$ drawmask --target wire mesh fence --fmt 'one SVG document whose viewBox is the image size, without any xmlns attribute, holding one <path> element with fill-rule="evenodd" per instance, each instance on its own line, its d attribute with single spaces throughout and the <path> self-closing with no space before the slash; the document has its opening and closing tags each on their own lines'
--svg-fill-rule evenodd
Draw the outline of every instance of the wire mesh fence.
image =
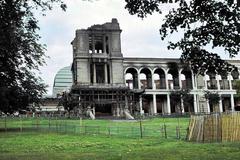
<svg viewBox="0 0 240 160">
<path fill-rule="evenodd" d="M 187 134 L 188 119 L 183 120 L 179 118 L 156 118 L 153 120 L 142 120 L 142 119 L 131 121 L 126 121 L 122 120 L 118 121 L 108 120 L 91 120 L 75 119 L 71 119 L 55 117 L 37 117 L 33 118 L 25 117 L 0 117 L 0 131 L 5 132 L 11 131 L 24 132 L 28 131 L 47 132 L 51 132 L 73 134 L 93 135 L 113 136 L 119 137 L 140 138 L 152 138 L 175 139 L 185 139 Z"/>
</svg>

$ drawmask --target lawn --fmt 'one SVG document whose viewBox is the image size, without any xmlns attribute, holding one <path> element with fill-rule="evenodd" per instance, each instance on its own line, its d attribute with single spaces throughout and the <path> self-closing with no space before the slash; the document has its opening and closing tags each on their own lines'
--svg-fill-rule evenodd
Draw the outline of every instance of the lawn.
<svg viewBox="0 0 240 160">
<path fill-rule="evenodd" d="M 143 138 L 140 138 L 140 121 L 128 121 L 98 120 L 58 119 L 54 118 L 50 119 L 42 118 L 10 118 L 6 119 L 0 119 L 0 126 L 1 130 L 0 135 L 0 159 L 9 159 L 24 160 L 28 159 L 32 160 L 47 159 L 78 159 L 83 160 L 87 159 L 92 160 L 103 160 L 133 159 L 140 160 L 156 159 L 177 160 L 181 159 L 188 160 L 201 160 L 205 159 L 210 160 L 226 160 L 239 159 L 240 155 L 240 143 L 213 143 L 209 144 L 205 143 L 194 143 L 185 141 L 187 127 L 189 122 L 189 118 L 159 118 L 147 119 L 142 121 L 143 133 Z M 177 140 L 176 133 L 176 126 L 181 126 L 181 138 Z M 167 139 L 161 131 L 162 126 L 166 125 Z M 27 130 L 27 128 L 33 128 L 33 130 Z M 10 130 L 15 128 L 15 132 Z M 4 130 L 6 126 L 7 131 Z"/>
<path fill-rule="evenodd" d="M 46 133 L 26 132 L 0 132 L 0 159 L 6 159 L 4 160 L 12 159 L 21 160 L 32 159 L 30 160 L 50 159 L 67 160 L 65 159 L 95 160 L 93 159 L 100 160 L 102 159 L 107 160 L 116 160 L 120 159 L 127 160 L 149 160 L 153 159 L 176 160 L 205 160 L 203 159 L 212 160 L 228 160 L 239 159 L 240 155 L 240 143 L 217 143 L 209 144 L 186 142 L 181 140 L 150 138 L 139 139 L 133 138 L 110 137 L 102 136 L 96 136 L 69 134 Z"/>
<path fill-rule="evenodd" d="M 50 119 L 44 118 L 11 118 L 3 119 L 5 118 L 0 119 L 0 129 L 7 130 L 11 131 L 11 129 L 20 130 L 25 130 L 29 128 L 33 129 L 37 129 L 39 131 L 51 131 L 68 133 L 85 134 L 94 134 L 101 135 L 114 136 L 129 137 L 138 138 L 142 135 L 143 137 L 168 138 L 176 138 L 176 127 L 179 127 L 180 138 L 184 138 L 186 137 L 188 122 L 189 124 L 189 118 L 160 118 L 156 118 L 141 120 L 141 124 L 139 120 L 128 121 L 124 120 L 90 120 L 86 119 L 82 120 L 78 119 L 71 119 L 49 118 Z"/>
</svg>

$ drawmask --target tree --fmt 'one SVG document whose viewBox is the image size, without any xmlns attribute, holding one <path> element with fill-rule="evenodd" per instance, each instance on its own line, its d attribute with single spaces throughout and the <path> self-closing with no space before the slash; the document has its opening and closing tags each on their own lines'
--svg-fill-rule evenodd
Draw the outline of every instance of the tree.
<svg viewBox="0 0 240 160">
<path fill-rule="evenodd" d="M 39 29 L 38 25 L 38 21 L 34 15 L 34 11 L 40 10 L 43 15 L 46 10 L 51 10 L 54 4 L 59 4 L 64 11 L 66 9 L 66 5 L 60 0 L 0 0 L 0 36 L 1 34 L 0 43 L 0 110 L 6 113 L 8 112 L 11 113 L 17 110 L 24 109 L 32 102 L 39 103 L 42 96 L 46 91 L 46 85 L 42 82 L 41 78 L 35 75 L 36 71 L 38 71 L 39 67 L 45 64 L 44 58 L 45 58 L 44 52 L 45 50 L 45 46 L 39 43 L 40 37 L 37 32 Z"/>
<path fill-rule="evenodd" d="M 66 92 L 63 92 L 61 96 L 58 98 L 60 98 L 59 103 L 60 106 L 61 104 L 68 113 L 68 114 L 70 118 L 70 110 L 71 112 L 74 108 L 79 106 L 79 95 L 74 94 Z"/>
<path fill-rule="evenodd" d="M 206 100 L 208 100 L 210 108 L 210 112 L 216 112 L 217 110 L 216 105 L 218 105 L 219 104 L 220 96 L 217 92 L 205 91 L 205 94 L 204 95 Z"/>
<path fill-rule="evenodd" d="M 240 47 L 240 1 L 228 0 L 221 0 L 223 1 L 215 0 L 168 0 L 125 0 L 127 3 L 125 7 L 129 12 L 131 14 L 136 14 L 140 17 L 143 18 L 152 13 L 157 12 L 161 13 L 161 4 L 166 3 L 172 3 L 174 2 L 180 5 L 176 8 L 171 9 L 165 18 L 166 18 L 160 29 L 160 34 L 163 41 L 168 35 L 181 30 L 185 31 L 183 37 L 178 42 L 169 42 L 168 49 L 174 49 L 178 48 L 182 51 L 181 60 L 184 63 L 188 63 L 191 67 L 194 73 L 204 74 L 205 71 L 210 68 L 214 68 L 219 73 L 225 73 L 233 70 L 234 66 L 221 59 L 217 53 L 213 53 L 209 48 L 219 48 L 228 53 L 230 57 L 233 57 L 239 53 Z"/>
<path fill-rule="evenodd" d="M 181 89 L 179 90 L 174 90 L 170 92 L 172 93 L 170 93 L 172 105 L 176 107 L 176 109 L 180 112 L 178 113 L 182 113 L 182 112 L 184 108 L 181 107 L 187 106 L 190 113 L 190 110 L 191 112 L 190 108 L 192 100 L 192 98 L 190 94 L 190 90 L 188 89 Z M 183 103 L 183 106 L 180 104 Z"/>
</svg>

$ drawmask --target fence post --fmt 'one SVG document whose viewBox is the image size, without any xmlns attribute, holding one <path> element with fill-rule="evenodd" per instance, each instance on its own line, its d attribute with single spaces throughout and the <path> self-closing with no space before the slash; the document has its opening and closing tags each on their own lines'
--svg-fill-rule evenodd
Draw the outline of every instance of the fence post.
<svg viewBox="0 0 240 160">
<path fill-rule="evenodd" d="M 180 139 L 180 133 L 179 126 L 176 126 L 176 138 L 179 139 Z"/>
<path fill-rule="evenodd" d="M 109 138 L 111 135 L 111 129 L 109 125 L 108 127 L 108 132 Z"/>
<path fill-rule="evenodd" d="M 141 118 L 140 119 L 140 138 L 144 138 L 143 137 L 142 124 Z"/>
<path fill-rule="evenodd" d="M 167 134 L 166 125 L 164 123 L 164 129 L 165 137 L 167 140 Z"/>
</svg>

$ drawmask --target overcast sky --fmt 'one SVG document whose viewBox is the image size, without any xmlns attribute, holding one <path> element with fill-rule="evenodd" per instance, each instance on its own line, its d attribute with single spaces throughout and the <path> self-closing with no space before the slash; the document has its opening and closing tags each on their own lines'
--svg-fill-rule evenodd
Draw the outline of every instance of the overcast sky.
<svg viewBox="0 0 240 160">
<path fill-rule="evenodd" d="M 149 16 L 143 20 L 135 16 L 129 15 L 128 11 L 124 8 L 125 4 L 124 0 L 98 0 L 91 2 L 80 0 L 65 0 L 68 8 L 66 12 L 64 12 L 60 9 L 56 7 L 44 17 L 39 16 L 40 34 L 42 38 L 41 42 L 47 45 L 46 55 L 50 57 L 47 61 L 47 65 L 40 68 L 41 76 L 45 83 L 49 85 L 48 90 L 48 94 L 51 95 L 55 75 L 59 69 L 72 64 L 72 49 L 70 44 L 75 36 L 75 30 L 88 28 L 94 24 L 102 24 L 106 22 L 110 22 L 112 18 L 117 18 L 122 30 L 121 39 L 123 57 L 173 57 L 177 58 L 180 57 L 179 51 L 171 51 L 167 50 L 167 42 L 170 40 L 179 38 L 179 35 L 172 35 L 164 41 L 161 41 L 159 33 L 159 29 L 163 20 L 163 15 L 156 14 Z M 169 9 L 173 7 L 173 4 L 163 6 L 163 12 L 167 13 Z M 223 58 L 227 58 L 228 57 L 222 53 Z"/>
</svg>

